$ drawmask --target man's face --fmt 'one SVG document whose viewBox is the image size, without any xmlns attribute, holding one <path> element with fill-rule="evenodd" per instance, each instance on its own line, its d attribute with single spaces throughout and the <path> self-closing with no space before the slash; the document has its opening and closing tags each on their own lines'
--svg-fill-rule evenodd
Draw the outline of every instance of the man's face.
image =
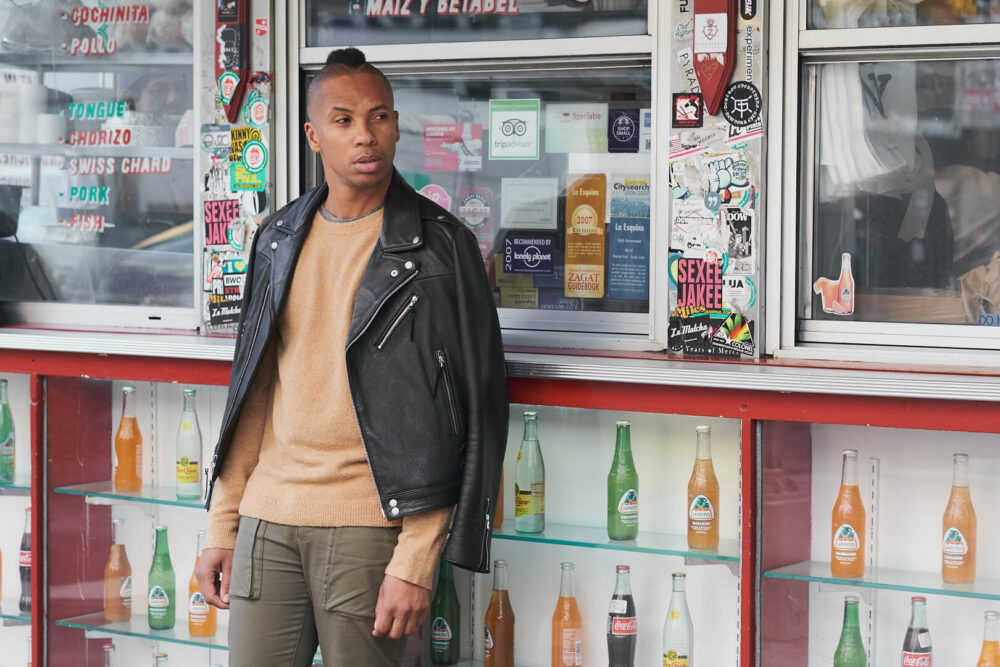
<svg viewBox="0 0 1000 667">
<path fill-rule="evenodd" d="M 328 178 L 333 178 L 348 188 L 365 189 L 381 184 L 391 177 L 396 144 L 399 140 L 398 113 L 394 111 L 392 93 L 387 84 L 379 76 L 369 73 L 354 73 L 326 79 L 309 103 L 308 111 L 309 121 L 305 123 L 305 131 L 312 152 L 320 153 Z"/>
</svg>

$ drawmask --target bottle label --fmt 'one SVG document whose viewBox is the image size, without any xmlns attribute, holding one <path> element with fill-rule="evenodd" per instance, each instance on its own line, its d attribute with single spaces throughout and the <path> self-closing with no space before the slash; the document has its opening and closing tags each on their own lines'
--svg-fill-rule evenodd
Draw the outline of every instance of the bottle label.
<svg viewBox="0 0 1000 667">
<path fill-rule="evenodd" d="M 431 624 L 431 647 L 436 650 L 443 651 L 448 649 L 453 638 L 453 634 L 449 624 L 443 617 L 438 616 L 434 618 Z"/>
<path fill-rule="evenodd" d="M 630 488 L 621 496 L 617 506 L 620 521 L 625 526 L 636 526 L 638 521 L 638 503 L 637 490 Z"/>
<path fill-rule="evenodd" d="M 190 431 L 192 427 L 191 422 L 187 420 L 183 420 L 181 424 L 181 430 L 184 431 Z"/>
<path fill-rule="evenodd" d="M 611 618 L 611 634 L 617 636 L 627 636 L 636 635 L 637 631 L 637 621 L 636 617 L 628 617 L 616 616 Z"/>
<path fill-rule="evenodd" d="M 163 586 L 155 585 L 149 588 L 148 599 L 149 616 L 154 619 L 161 619 L 165 617 L 170 603 L 169 597 Z"/>
<path fill-rule="evenodd" d="M 530 489 L 522 489 L 515 482 L 515 517 L 523 517 L 535 515 L 544 515 L 544 482 L 531 483 Z"/>
<path fill-rule="evenodd" d="M 688 649 L 683 648 L 681 649 L 669 649 L 665 651 L 663 658 L 663 667 L 688 667 L 689 662 L 688 653 Z"/>
<path fill-rule="evenodd" d="M 126 608 L 131 608 L 132 594 L 132 579 L 131 575 L 126 576 L 121 585 L 119 591 L 119 595 L 122 605 Z"/>
<path fill-rule="evenodd" d="M 833 544 L 838 562 L 853 562 L 857 559 L 860 548 L 860 538 L 852 525 L 848 524 L 843 524 L 837 528 L 834 535 Z"/>
<path fill-rule="evenodd" d="M 484 645 L 485 657 L 490 657 L 494 644 L 492 636 L 488 626 L 484 626 Z"/>
<path fill-rule="evenodd" d="M 136 468 L 135 473 L 137 478 L 141 480 L 142 478 L 142 447 L 141 442 L 135 444 L 135 464 Z"/>
<path fill-rule="evenodd" d="M 32 563 L 31 553 L 29 549 L 28 551 L 19 551 L 19 566 L 24 567 L 31 567 Z"/>
<path fill-rule="evenodd" d="M 609 612 L 611 614 L 616 614 L 621 615 L 627 613 L 627 600 L 618 598 L 613 598 L 610 603 Z"/>
<path fill-rule="evenodd" d="M 582 646 L 581 629 L 577 628 L 571 629 L 562 629 L 562 664 L 574 666 L 582 665 Z"/>
<path fill-rule="evenodd" d="M 711 529 L 713 523 L 716 517 L 714 506 L 708 497 L 702 494 L 698 494 L 693 499 L 689 508 L 689 524 L 691 529 L 697 533 L 708 533 Z"/>
<path fill-rule="evenodd" d="M 198 483 L 199 468 L 198 461 L 189 459 L 188 457 L 184 456 L 177 461 L 176 468 L 176 479 L 177 483 L 182 484 Z"/>
<path fill-rule="evenodd" d="M 15 436 L 13 431 L 10 431 L 0 442 L 0 465 L 8 465 L 12 466 L 15 454 Z"/>
<path fill-rule="evenodd" d="M 191 596 L 189 602 L 189 620 L 199 625 L 204 623 L 207 619 L 209 615 L 210 609 L 208 605 L 200 591 L 196 591 Z"/>
<path fill-rule="evenodd" d="M 932 655 L 929 653 L 915 653 L 904 651 L 902 655 L 902 667 L 932 667 Z"/>
<path fill-rule="evenodd" d="M 931 648 L 931 642 L 929 632 L 925 631 L 918 633 L 917 638 L 918 643 L 921 648 Z"/>
<path fill-rule="evenodd" d="M 965 556 L 969 550 L 967 541 L 965 537 L 959 529 L 955 527 L 951 527 L 944 531 L 943 546 L 943 553 L 944 561 L 946 566 L 956 567 L 965 563 Z"/>
<path fill-rule="evenodd" d="M 669 616 L 670 620 L 679 620 L 680 616 L 680 614 L 679 609 L 674 608 L 669 611 Z"/>
</svg>

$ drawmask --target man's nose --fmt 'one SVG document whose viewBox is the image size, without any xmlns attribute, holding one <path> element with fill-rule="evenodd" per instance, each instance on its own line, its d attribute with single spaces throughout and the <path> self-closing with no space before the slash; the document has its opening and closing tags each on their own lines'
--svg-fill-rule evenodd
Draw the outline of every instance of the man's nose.
<svg viewBox="0 0 1000 667">
<path fill-rule="evenodd" d="M 375 135 L 368 122 L 361 121 L 356 124 L 357 129 L 355 143 L 361 145 L 370 145 L 375 143 Z"/>
</svg>

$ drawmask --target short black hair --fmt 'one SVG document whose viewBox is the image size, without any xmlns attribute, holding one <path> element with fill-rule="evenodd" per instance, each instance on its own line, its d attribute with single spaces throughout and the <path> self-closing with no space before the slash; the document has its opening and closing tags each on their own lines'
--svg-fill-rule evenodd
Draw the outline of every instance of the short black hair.
<svg viewBox="0 0 1000 667">
<path fill-rule="evenodd" d="M 383 72 L 367 61 L 365 54 L 360 50 L 353 47 L 332 50 L 327 57 L 324 66 L 311 81 L 308 87 L 306 99 L 307 105 L 306 111 L 317 96 L 321 85 L 327 80 L 345 75 L 364 73 L 371 74 L 381 78 L 392 96 L 392 86 Z"/>
</svg>

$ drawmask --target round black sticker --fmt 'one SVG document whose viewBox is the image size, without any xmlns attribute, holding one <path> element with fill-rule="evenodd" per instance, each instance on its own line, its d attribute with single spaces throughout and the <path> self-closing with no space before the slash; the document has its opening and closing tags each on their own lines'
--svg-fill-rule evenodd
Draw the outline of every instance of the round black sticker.
<svg viewBox="0 0 1000 667">
<path fill-rule="evenodd" d="M 760 92 L 753 83 L 745 81 L 738 81 L 731 84 L 726 90 L 721 104 L 723 116 L 732 126 L 741 128 L 749 126 L 758 120 L 761 112 L 762 102 Z"/>
</svg>

